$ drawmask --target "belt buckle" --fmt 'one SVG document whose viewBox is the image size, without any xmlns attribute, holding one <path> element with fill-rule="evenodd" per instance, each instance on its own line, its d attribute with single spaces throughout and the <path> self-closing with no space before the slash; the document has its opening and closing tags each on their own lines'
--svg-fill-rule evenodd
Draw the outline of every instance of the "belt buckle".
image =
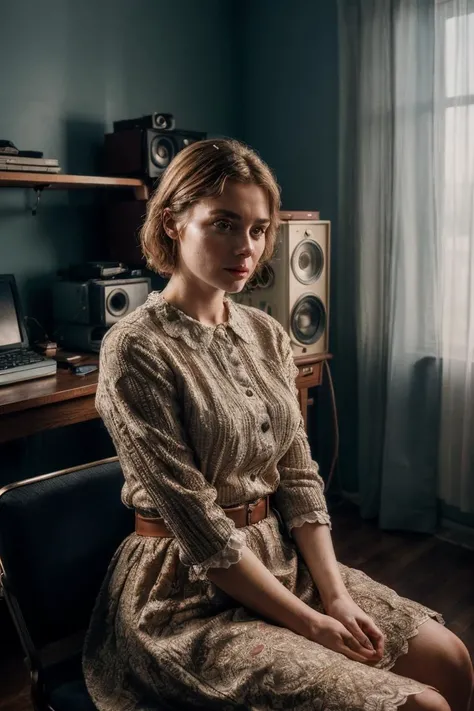
<svg viewBox="0 0 474 711">
<path fill-rule="evenodd" d="M 246 519 L 246 524 L 247 526 L 251 525 L 251 516 L 254 509 L 257 505 L 258 502 L 252 502 L 247 504 Z"/>
</svg>

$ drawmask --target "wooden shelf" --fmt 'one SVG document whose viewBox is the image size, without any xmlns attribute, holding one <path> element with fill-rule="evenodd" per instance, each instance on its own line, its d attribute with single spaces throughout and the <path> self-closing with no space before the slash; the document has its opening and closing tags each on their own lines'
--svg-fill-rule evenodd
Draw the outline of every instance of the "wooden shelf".
<svg viewBox="0 0 474 711">
<path fill-rule="evenodd" d="M 94 188 L 133 188 L 136 199 L 148 199 L 148 187 L 142 180 L 135 178 L 128 178 L 100 176 L 73 175 L 49 173 L 35 173 L 8 171 L 0 171 L 0 187 L 23 187 L 57 189 Z"/>
</svg>

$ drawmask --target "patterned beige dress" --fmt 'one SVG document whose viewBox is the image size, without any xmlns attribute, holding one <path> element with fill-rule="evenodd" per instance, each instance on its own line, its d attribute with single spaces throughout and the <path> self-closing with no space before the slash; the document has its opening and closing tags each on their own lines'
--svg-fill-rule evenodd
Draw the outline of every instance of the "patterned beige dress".
<svg viewBox="0 0 474 711">
<path fill-rule="evenodd" d="M 298 404 L 294 380 L 296 372 L 288 336 L 277 321 L 262 311 L 227 300 L 228 322 L 214 326 L 204 325 L 169 304 L 159 292 L 152 292 L 146 304 L 114 326 L 104 338 L 96 404 L 116 447 L 124 473 L 123 502 L 145 515 L 162 516 L 175 538 L 126 537 L 114 556 L 95 605 L 84 647 L 83 669 L 90 694 L 99 711 L 155 711 L 159 709 L 284 710 L 391 711 L 426 686 L 389 671 L 423 622 L 431 617 L 443 622 L 439 614 L 403 597 L 355 569 L 340 565 L 341 574 L 353 599 L 375 620 L 386 636 L 385 657 L 373 667 L 349 659 L 251 612 L 208 580 L 205 572 L 211 565 L 228 567 L 239 560 L 243 546 L 248 546 L 283 585 L 316 610 L 323 611 L 318 591 L 291 535 L 291 529 L 307 521 L 330 525 L 320 475 L 311 455 Z M 239 530 L 221 509 L 273 493 L 276 511 L 260 522 Z"/>
</svg>

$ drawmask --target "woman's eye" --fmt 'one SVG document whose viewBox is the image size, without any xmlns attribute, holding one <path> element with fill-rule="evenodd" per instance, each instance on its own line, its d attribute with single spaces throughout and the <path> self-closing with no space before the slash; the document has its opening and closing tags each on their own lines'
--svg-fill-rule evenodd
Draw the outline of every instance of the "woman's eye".
<svg viewBox="0 0 474 711">
<path fill-rule="evenodd" d="M 230 231 L 232 227 L 231 223 L 227 221 L 223 220 L 219 220 L 214 223 L 214 225 L 220 230 L 226 232 Z"/>
<path fill-rule="evenodd" d="M 226 220 L 217 220 L 213 224 L 219 231 L 227 233 L 232 231 L 233 227 L 232 223 Z M 261 235 L 265 234 L 266 228 L 262 226 L 255 226 L 252 230 L 252 236 L 259 238 Z"/>
</svg>

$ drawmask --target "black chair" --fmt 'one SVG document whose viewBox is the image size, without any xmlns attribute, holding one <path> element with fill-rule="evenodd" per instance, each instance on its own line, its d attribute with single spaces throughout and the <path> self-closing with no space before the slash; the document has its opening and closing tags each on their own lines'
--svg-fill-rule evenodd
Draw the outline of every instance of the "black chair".
<svg viewBox="0 0 474 711">
<path fill-rule="evenodd" d="M 30 672 L 32 701 L 36 711 L 96 711 L 86 689 L 82 673 L 81 658 L 83 640 L 95 599 L 111 558 L 122 540 L 134 530 L 134 512 L 123 505 L 120 498 L 123 476 L 117 457 L 11 484 L 0 490 L 0 573 L 4 596 L 20 638 Z"/>
</svg>

